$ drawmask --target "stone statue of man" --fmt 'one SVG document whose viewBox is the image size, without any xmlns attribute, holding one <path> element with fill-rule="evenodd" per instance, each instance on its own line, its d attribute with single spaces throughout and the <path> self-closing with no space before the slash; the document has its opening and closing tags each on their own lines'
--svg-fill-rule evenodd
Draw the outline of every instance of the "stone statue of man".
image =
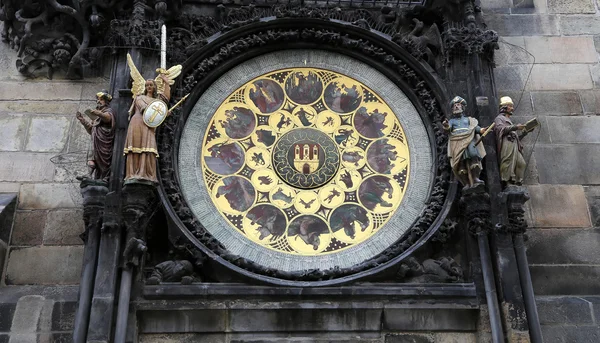
<svg viewBox="0 0 600 343">
<path fill-rule="evenodd" d="M 450 159 L 450 163 L 455 176 L 464 187 L 472 187 L 476 185 L 485 183 L 479 178 L 482 168 L 481 160 L 485 157 L 486 153 L 482 143 L 478 141 L 481 135 L 485 133 L 486 128 L 481 128 L 478 124 L 477 119 L 465 115 L 465 111 L 467 104 L 465 100 L 460 96 L 456 96 L 450 103 L 453 117 L 449 120 L 444 120 L 442 124 L 444 129 L 448 132 L 450 136 L 448 144 L 448 155 Z"/>
<path fill-rule="evenodd" d="M 110 105 L 112 97 L 106 90 L 96 93 L 96 108 L 88 111 L 96 118 L 93 120 L 86 118 L 78 111 L 76 117 L 81 123 L 92 137 L 92 144 L 93 152 L 92 157 L 88 162 L 91 174 L 94 179 L 108 181 L 112 159 L 115 125 L 115 115 Z"/>
<path fill-rule="evenodd" d="M 500 113 L 495 119 L 494 131 L 496 136 L 496 140 L 501 180 L 504 186 L 509 185 L 521 185 L 523 180 L 526 164 L 525 160 L 522 153 L 523 147 L 520 140 L 528 133 L 524 130 L 526 126 L 523 124 L 514 125 L 510 119 L 513 113 L 514 107 L 513 100 L 509 97 L 505 96 L 500 99 Z"/>
</svg>

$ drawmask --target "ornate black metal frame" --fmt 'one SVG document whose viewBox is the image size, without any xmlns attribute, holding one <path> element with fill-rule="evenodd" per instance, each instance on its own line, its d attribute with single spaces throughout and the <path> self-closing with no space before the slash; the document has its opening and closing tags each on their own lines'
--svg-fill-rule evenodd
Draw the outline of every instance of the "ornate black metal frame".
<svg viewBox="0 0 600 343">
<path fill-rule="evenodd" d="M 159 170 L 161 185 L 159 192 L 167 213 L 178 230 L 171 238 L 175 245 L 198 249 L 216 262 L 248 278 L 263 283 L 292 286 L 322 286 L 346 283 L 367 278 L 373 278 L 394 270 L 394 266 L 421 246 L 439 229 L 448 213 L 456 193 L 456 184 L 450 182 L 451 175 L 446 151 L 447 137 L 439 125 L 444 117 L 443 106 L 448 98 L 441 83 L 427 64 L 418 61 L 407 51 L 392 41 L 390 37 L 374 30 L 327 18 L 302 17 L 296 13 L 247 22 L 228 31 L 216 34 L 210 42 L 199 48 L 185 63 L 179 88 L 191 95 L 185 107 L 167 119 L 158 132 L 158 142 L 161 158 Z M 178 142 L 191 108 L 208 86 L 228 70 L 243 61 L 274 50 L 296 48 L 330 50 L 350 56 L 371 65 L 389 77 L 409 98 L 417 109 L 426 125 L 434 156 L 434 181 L 427 205 L 418 219 L 401 239 L 379 255 L 351 268 L 323 270 L 308 270 L 297 273 L 283 272 L 266 268 L 238 256 L 231 255 L 218 241 L 214 239 L 193 215 L 181 195 L 177 171 Z"/>
</svg>

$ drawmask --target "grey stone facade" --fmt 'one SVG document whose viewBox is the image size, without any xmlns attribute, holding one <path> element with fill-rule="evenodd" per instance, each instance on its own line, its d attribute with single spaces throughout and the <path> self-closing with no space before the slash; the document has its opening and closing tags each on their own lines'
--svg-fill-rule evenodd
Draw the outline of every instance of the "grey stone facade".
<svg viewBox="0 0 600 343">
<path fill-rule="evenodd" d="M 527 50 L 536 60 L 532 65 L 515 58 L 497 68 L 495 73 L 498 96 L 509 95 L 521 101 L 515 116 L 517 123 L 537 116 L 541 123 L 540 135 L 534 148 L 535 133 L 526 138 L 527 157 L 533 149 L 527 174 L 527 184 L 531 195 L 526 214 L 529 225 L 528 255 L 542 328 L 547 342 L 600 342 L 600 259 L 597 254 L 600 243 L 600 118 L 600 67 L 598 56 L 600 49 L 600 20 L 597 0 L 481 0 L 488 27 L 497 31 L 502 40 Z M 43 79 L 24 79 L 15 69 L 16 52 L 4 44 L 0 44 L 0 193 L 16 194 L 17 198 L 0 222 L 0 342 L 70 342 L 83 249 L 78 235 L 83 231 L 80 196 L 72 174 L 49 160 L 57 155 L 74 156 L 88 149 L 88 135 L 74 118 L 75 111 L 94 106 L 94 92 L 107 86 L 108 78 L 67 81 L 55 74 L 55 81 Z M 366 331 L 355 335 L 344 332 L 311 337 L 314 341 L 349 342 L 489 342 L 489 331 L 485 310 L 480 311 L 477 327 L 465 327 L 463 332 L 414 333 L 403 319 L 401 308 L 366 314 L 360 323 L 340 323 L 339 331 L 350 326 Z M 307 340 L 303 327 L 293 327 L 296 332 L 284 337 L 273 334 L 243 332 L 244 320 L 256 319 L 247 315 L 227 324 L 234 333 L 170 334 L 152 332 L 151 314 L 141 326 L 147 330 L 140 336 L 140 342 L 182 341 L 187 342 L 282 342 Z M 373 333 L 374 327 L 382 324 L 395 333 Z M 206 319 L 206 314 L 194 313 L 199 321 Z M 223 315 L 223 322 L 232 318 Z"/>
<path fill-rule="evenodd" d="M 600 340 L 600 331 L 596 315 L 600 306 L 596 297 L 583 297 L 599 294 L 597 250 L 600 245 L 600 231 L 598 227 L 598 197 L 600 149 L 597 127 L 600 111 L 598 100 L 600 93 L 598 79 L 600 42 L 599 37 L 598 2 L 590 0 L 534 0 L 535 7 L 517 7 L 517 1 L 495 7 L 496 2 L 483 0 L 482 4 L 486 19 L 491 29 L 498 30 L 501 40 L 524 48 L 535 57 L 529 80 L 525 85 L 527 74 L 514 72 L 515 68 L 525 70 L 531 67 L 514 60 L 496 71 L 498 95 L 519 96 L 515 89 L 524 88 L 523 98 L 515 116 L 516 121 L 538 116 L 542 127 L 529 167 L 527 184 L 531 197 L 528 206 L 528 256 L 545 342 L 595 342 Z M 526 138 L 526 144 L 532 144 L 536 136 Z"/>
</svg>

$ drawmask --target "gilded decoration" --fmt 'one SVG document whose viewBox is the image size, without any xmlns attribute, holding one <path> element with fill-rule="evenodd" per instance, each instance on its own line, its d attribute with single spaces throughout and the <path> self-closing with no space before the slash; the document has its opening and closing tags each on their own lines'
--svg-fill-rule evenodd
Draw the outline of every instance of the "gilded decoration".
<svg viewBox="0 0 600 343">
<path fill-rule="evenodd" d="M 385 225 L 403 200 L 409 176 L 409 149 L 402 125 L 390 108 L 375 92 L 354 79 L 342 74 L 319 68 L 294 68 L 274 71 L 257 77 L 236 90 L 219 106 L 210 121 L 202 142 L 202 169 L 204 180 L 212 201 L 228 223 L 250 240 L 264 247 L 288 254 L 319 255 L 340 251 L 365 241 Z"/>
</svg>

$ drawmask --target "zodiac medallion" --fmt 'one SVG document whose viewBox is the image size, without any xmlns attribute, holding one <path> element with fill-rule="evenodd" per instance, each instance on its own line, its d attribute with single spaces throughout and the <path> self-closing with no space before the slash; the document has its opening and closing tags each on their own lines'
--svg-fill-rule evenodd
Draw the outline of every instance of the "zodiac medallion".
<svg viewBox="0 0 600 343">
<path fill-rule="evenodd" d="M 408 144 L 402 125 L 391 109 L 375 92 L 351 77 L 327 70 L 315 68 L 293 68 L 274 71 L 260 76 L 240 87 L 227 97 L 211 118 L 202 143 L 202 174 L 213 203 L 225 221 L 254 244 L 288 254 L 310 256 L 334 253 L 365 242 L 384 226 L 402 202 L 410 174 L 410 160 Z"/>
</svg>

